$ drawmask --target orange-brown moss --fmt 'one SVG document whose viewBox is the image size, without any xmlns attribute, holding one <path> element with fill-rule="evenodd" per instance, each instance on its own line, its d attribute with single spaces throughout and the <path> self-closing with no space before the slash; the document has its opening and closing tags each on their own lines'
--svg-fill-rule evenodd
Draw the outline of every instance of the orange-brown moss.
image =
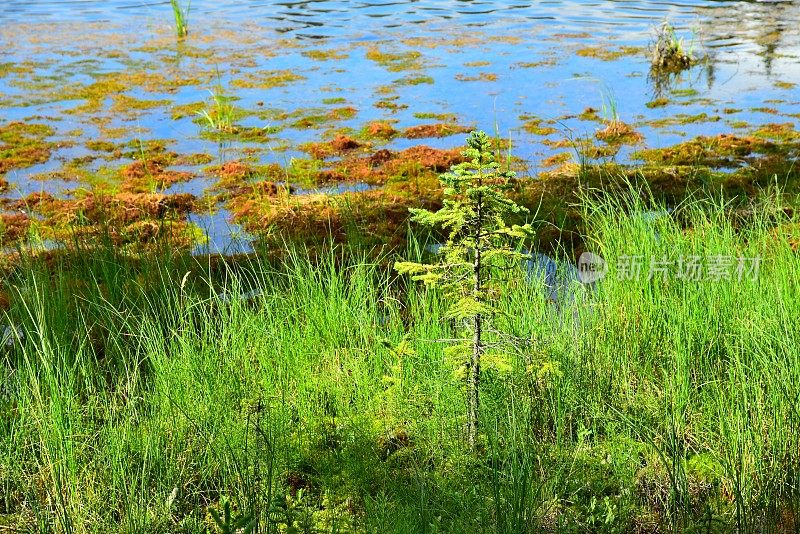
<svg viewBox="0 0 800 534">
<path fill-rule="evenodd" d="M 332 171 L 323 173 L 319 176 L 330 181 L 355 181 L 373 184 L 383 184 L 388 181 L 401 182 L 412 178 L 416 180 L 425 176 L 435 176 L 447 170 L 453 165 L 463 161 L 463 157 L 459 150 L 444 150 L 418 145 L 399 152 L 382 149 L 368 156 L 344 158 Z"/>
<path fill-rule="evenodd" d="M 194 177 L 194 173 L 183 171 L 168 170 L 162 161 L 154 160 L 137 160 L 123 167 L 120 172 L 120 176 L 122 180 L 121 187 L 122 191 L 140 193 L 153 191 L 155 189 L 163 189 L 180 182 L 188 181 Z"/>
<path fill-rule="evenodd" d="M 599 140 L 606 142 L 610 145 L 633 144 L 639 143 L 643 140 L 643 136 L 629 125 L 621 121 L 609 121 L 604 129 L 599 130 L 595 133 L 595 137 Z"/>
<path fill-rule="evenodd" d="M 431 195 L 412 196 L 376 190 L 354 193 L 346 193 L 338 196 L 318 195 L 306 195 L 289 202 L 249 205 L 249 211 L 234 211 L 234 220 L 246 229 L 268 243 L 280 244 L 287 240 L 312 246 L 331 240 L 335 242 L 357 242 L 366 246 L 399 247 L 405 242 L 410 207 L 427 207 L 434 208 L 439 205 L 433 197 L 441 194 L 436 192 Z"/>
<path fill-rule="evenodd" d="M 25 238 L 29 229 L 31 222 L 28 216 L 22 213 L 0 213 L 0 245 L 5 246 L 11 245 Z"/>
<path fill-rule="evenodd" d="M 362 143 L 346 135 L 337 135 L 333 140 L 320 143 L 308 143 L 300 146 L 301 149 L 309 153 L 313 158 L 321 160 L 337 155 L 352 151 L 362 147 Z"/>
<path fill-rule="evenodd" d="M 85 190 L 78 198 L 62 199 L 45 192 L 33 193 L 15 203 L 14 207 L 19 210 L 30 210 L 40 215 L 50 222 L 62 226 L 70 224 L 111 226 L 115 223 L 127 224 L 147 219 L 159 219 L 176 215 L 186 215 L 196 207 L 197 201 L 193 195 L 186 193 L 167 195 L 159 193 L 137 193 L 123 192 L 112 194 Z"/>
<path fill-rule="evenodd" d="M 459 149 L 445 150 L 432 148 L 424 145 L 418 145 L 404 150 L 400 152 L 392 159 L 389 167 L 390 171 L 393 165 L 396 168 L 410 162 L 418 163 L 422 168 L 431 170 L 437 172 L 443 172 L 450 169 L 450 167 L 464 161 L 464 157 Z"/>
<path fill-rule="evenodd" d="M 44 238 L 70 244 L 77 242 L 90 247 L 106 242 L 140 253 L 147 247 L 168 239 L 172 246 L 187 247 L 193 244 L 198 237 L 196 230 L 186 220 L 186 215 L 195 209 L 197 202 L 194 196 L 189 194 L 168 195 L 148 193 L 106 193 L 99 191 L 81 191 L 75 198 L 63 199 L 54 197 L 47 193 L 37 193 L 15 202 L 13 207 L 22 212 L 36 214 L 37 234 Z"/>
<path fill-rule="evenodd" d="M 542 161 L 542 167 L 552 167 L 557 166 L 563 164 L 572 160 L 572 154 L 568 152 L 563 152 L 551 156 L 547 158 Z"/>
<path fill-rule="evenodd" d="M 218 180 L 214 187 L 217 190 L 227 191 L 226 195 L 233 194 L 230 192 L 241 191 L 241 187 L 255 180 L 267 177 L 272 178 L 280 176 L 283 172 L 279 164 L 273 164 L 256 166 L 244 161 L 237 160 L 227 162 L 221 165 L 206 168 L 205 171 L 218 178 Z"/>
<path fill-rule="evenodd" d="M 371 139 L 391 139 L 400 134 L 390 123 L 383 121 L 375 121 L 366 125 L 362 131 L 362 136 Z"/>
<path fill-rule="evenodd" d="M 408 128 L 403 131 L 403 137 L 410 139 L 417 139 L 439 137 L 445 137 L 456 134 L 469 132 L 471 128 L 451 123 L 437 123 L 432 124 L 413 126 Z"/>
</svg>

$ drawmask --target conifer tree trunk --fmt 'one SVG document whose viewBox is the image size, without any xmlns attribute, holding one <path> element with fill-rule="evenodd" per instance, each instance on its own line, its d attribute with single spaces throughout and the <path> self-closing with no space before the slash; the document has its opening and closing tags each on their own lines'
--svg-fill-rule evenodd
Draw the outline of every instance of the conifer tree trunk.
<svg viewBox="0 0 800 534">
<path fill-rule="evenodd" d="M 482 314 L 478 313 L 473 320 L 473 335 L 472 350 L 467 381 L 467 437 L 470 448 L 474 449 L 476 445 L 478 423 L 479 401 L 480 361 L 483 349 L 482 340 Z M 479 194 L 477 202 L 475 235 L 474 240 L 473 287 L 475 299 L 480 299 L 482 271 L 480 236 L 482 225 L 482 200 Z"/>
</svg>

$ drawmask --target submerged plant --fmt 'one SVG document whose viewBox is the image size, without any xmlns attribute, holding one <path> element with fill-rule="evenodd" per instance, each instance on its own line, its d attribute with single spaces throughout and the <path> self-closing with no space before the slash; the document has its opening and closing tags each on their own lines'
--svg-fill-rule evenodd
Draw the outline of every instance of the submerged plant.
<svg viewBox="0 0 800 534">
<path fill-rule="evenodd" d="M 530 225 L 511 225 L 506 220 L 511 216 L 528 212 L 504 194 L 511 187 L 512 171 L 501 171 L 492 149 L 492 141 L 483 131 L 473 131 L 467 140 L 466 161 L 453 167 L 450 172 L 441 175 L 440 180 L 445 188 L 443 208 L 436 212 L 420 209 L 411 209 L 413 220 L 427 226 L 438 226 L 449 233 L 446 242 L 439 250 L 438 261 L 432 264 L 409 262 L 397 262 L 395 268 L 399 273 L 412 275 L 413 279 L 443 289 L 450 302 L 445 316 L 460 325 L 463 335 L 455 340 L 449 351 L 466 369 L 467 440 L 471 448 L 475 449 L 478 427 L 479 393 L 481 361 L 489 348 L 498 345 L 487 341 L 493 333 L 492 320 L 499 313 L 496 304 L 500 295 L 497 285 L 499 272 L 518 263 L 525 256 L 513 246 L 531 233 Z"/>
<path fill-rule="evenodd" d="M 180 38 L 186 37 L 188 33 L 188 17 L 191 4 L 191 0 L 188 1 L 185 7 L 182 5 L 181 0 L 170 0 L 175 22 L 175 27 L 177 35 Z"/>
</svg>

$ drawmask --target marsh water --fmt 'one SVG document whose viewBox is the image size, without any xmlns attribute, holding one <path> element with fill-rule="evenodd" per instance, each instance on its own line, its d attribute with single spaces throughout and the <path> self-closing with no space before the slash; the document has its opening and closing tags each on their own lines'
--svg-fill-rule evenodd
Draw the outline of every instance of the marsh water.
<svg viewBox="0 0 800 534">
<path fill-rule="evenodd" d="M 547 165 L 548 158 L 571 152 L 570 141 L 593 137 L 601 120 L 616 116 L 640 132 L 642 141 L 621 147 L 608 157 L 621 162 L 635 160 L 636 149 L 670 146 L 696 136 L 751 132 L 766 124 L 788 124 L 794 130 L 800 116 L 800 1 L 573 1 L 509 2 L 393 0 L 356 2 L 325 0 L 298 2 L 193 0 L 189 13 L 189 37 L 176 40 L 170 2 L 58 0 L 8 1 L 0 5 L 0 122 L 44 123 L 54 130 L 47 159 L 7 171 L 5 199 L 21 199 L 42 190 L 65 199 L 104 180 L 118 181 L 112 170 L 136 159 L 136 151 L 100 150 L 101 142 L 137 147 L 156 140 L 175 154 L 206 157 L 177 159 L 172 167 L 187 177 L 153 189 L 205 198 L 215 181 L 207 167 L 241 159 L 286 168 L 309 157 L 302 144 L 329 140 L 334 133 L 357 132 L 372 121 L 389 121 L 397 130 L 434 122 L 481 128 L 510 140 L 513 154 L 525 162 L 531 178 Z M 649 52 L 655 29 L 668 20 L 687 48 L 703 60 L 690 69 L 664 77 L 651 74 Z M 206 135 L 198 112 L 223 90 L 240 112 L 237 124 L 260 135 L 222 138 Z M 191 217 L 223 246 L 237 229 L 224 205 L 213 205 Z M 422 142 L 435 149 L 461 146 L 464 133 L 422 139 L 399 137 L 371 143 L 371 147 L 401 150 Z M 298 184 L 294 193 L 334 195 L 373 187 L 358 182 L 317 186 Z"/>
</svg>

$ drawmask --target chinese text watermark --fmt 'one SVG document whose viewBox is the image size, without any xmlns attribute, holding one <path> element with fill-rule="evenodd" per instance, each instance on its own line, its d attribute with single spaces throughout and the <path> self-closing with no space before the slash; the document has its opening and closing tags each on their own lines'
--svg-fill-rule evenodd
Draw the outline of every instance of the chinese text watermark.
<svg viewBox="0 0 800 534">
<path fill-rule="evenodd" d="M 608 273 L 620 280 L 638 280 L 673 279 L 685 281 L 708 281 L 712 282 L 754 280 L 758 279 L 761 262 L 760 256 L 751 257 L 724 255 L 679 255 L 675 257 L 664 256 L 658 257 L 648 257 L 641 255 L 624 255 L 608 261 L 593 253 L 586 252 L 581 255 L 578 264 L 578 277 L 582 283 L 591 283 L 604 278 Z"/>
</svg>

